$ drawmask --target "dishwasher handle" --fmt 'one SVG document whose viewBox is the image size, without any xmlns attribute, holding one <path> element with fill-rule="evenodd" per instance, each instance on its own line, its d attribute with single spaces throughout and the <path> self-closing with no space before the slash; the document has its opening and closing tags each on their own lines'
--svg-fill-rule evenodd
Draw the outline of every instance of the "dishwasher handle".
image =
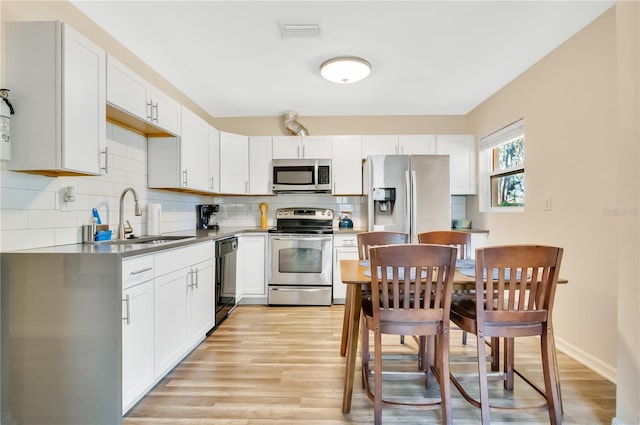
<svg viewBox="0 0 640 425">
<path fill-rule="evenodd" d="M 238 247 L 238 238 L 234 237 L 225 239 L 216 242 L 216 258 L 219 258 L 237 251 Z"/>
</svg>

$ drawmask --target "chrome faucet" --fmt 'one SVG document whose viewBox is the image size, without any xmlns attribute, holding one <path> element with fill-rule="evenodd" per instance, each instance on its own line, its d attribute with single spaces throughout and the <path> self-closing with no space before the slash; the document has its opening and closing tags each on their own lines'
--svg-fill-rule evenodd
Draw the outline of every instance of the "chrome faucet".
<svg viewBox="0 0 640 425">
<path fill-rule="evenodd" d="M 142 212 L 139 203 L 138 196 L 135 190 L 130 187 L 126 187 L 122 192 L 120 196 L 119 205 L 119 222 L 117 232 L 117 239 L 121 240 L 125 239 L 126 234 L 125 230 L 124 219 L 124 197 L 127 192 L 131 192 L 134 198 L 135 203 L 134 212 L 135 216 L 141 216 Z"/>
</svg>

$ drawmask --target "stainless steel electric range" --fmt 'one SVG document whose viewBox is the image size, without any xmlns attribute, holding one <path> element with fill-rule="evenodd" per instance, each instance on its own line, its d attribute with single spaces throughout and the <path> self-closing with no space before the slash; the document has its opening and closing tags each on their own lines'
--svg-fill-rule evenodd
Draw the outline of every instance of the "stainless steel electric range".
<svg viewBox="0 0 640 425">
<path fill-rule="evenodd" d="M 332 305 L 332 274 L 333 210 L 318 208 L 281 208 L 276 211 L 276 227 L 269 230 L 270 262 L 268 293 L 268 305 Z"/>
</svg>

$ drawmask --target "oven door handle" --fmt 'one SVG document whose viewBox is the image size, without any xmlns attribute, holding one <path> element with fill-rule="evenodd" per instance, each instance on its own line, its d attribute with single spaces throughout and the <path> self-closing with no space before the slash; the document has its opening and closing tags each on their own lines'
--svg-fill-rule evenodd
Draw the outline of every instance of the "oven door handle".
<svg viewBox="0 0 640 425">
<path fill-rule="evenodd" d="M 273 286 L 269 289 L 272 291 L 289 292 L 298 292 L 302 291 L 307 292 L 318 292 L 322 291 L 323 292 L 327 290 L 326 287 L 322 288 L 304 287 L 302 288 L 298 287 L 294 288 L 274 287 Z"/>
<path fill-rule="evenodd" d="M 294 236 L 272 236 L 272 240 L 282 240 L 286 241 L 291 240 L 315 241 L 331 241 L 332 237 L 331 236 L 325 237 L 303 236 L 298 235 Z"/>
</svg>

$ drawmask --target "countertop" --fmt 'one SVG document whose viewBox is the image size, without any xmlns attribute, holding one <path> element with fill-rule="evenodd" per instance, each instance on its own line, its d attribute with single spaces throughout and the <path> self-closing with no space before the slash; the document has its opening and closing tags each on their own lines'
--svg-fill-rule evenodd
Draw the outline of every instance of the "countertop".
<svg viewBox="0 0 640 425">
<path fill-rule="evenodd" d="M 116 244 L 111 241 L 88 243 L 82 243 L 44 247 L 13 251 L 4 252 L 3 254 L 50 254 L 116 254 L 122 257 L 126 257 L 156 252 L 161 250 L 185 246 L 195 243 L 205 242 L 209 240 L 215 240 L 232 236 L 239 233 L 266 232 L 266 230 L 259 228 L 231 227 L 223 227 L 213 230 L 192 230 L 162 233 L 162 236 L 186 236 L 187 238 L 178 240 L 174 240 L 159 244 L 146 244 L 138 243 Z"/>
<path fill-rule="evenodd" d="M 147 254 L 167 249 L 185 246 L 191 244 L 221 239 L 242 233 L 266 233 L 268 229 L 263 229 L 259 227 L 251 228 L 236 226 L 229 226 L 208 230 L 189 230 L 163 233 L 162 236 L 186 236 L 186 239 L 173 240 L 158 244 L 131 243 L 117 244 L 112 241 L 89 243 L 80 243 L 36 248 L 14 251 L 9 251 L 2 254 L 22 254 L 31 253 L 45 254 L 49 253 L 54 254 L 115 254 L 125 257 Z M 334 228 L 334 235 L 345 235 L 363 233 L 367 229 L 354 227 L 355 228 Z M 488 233 L 488 230 L 478 229 L 451 229 L 455 231 L 463 231 L 473 233 Z"/>
</svg>

